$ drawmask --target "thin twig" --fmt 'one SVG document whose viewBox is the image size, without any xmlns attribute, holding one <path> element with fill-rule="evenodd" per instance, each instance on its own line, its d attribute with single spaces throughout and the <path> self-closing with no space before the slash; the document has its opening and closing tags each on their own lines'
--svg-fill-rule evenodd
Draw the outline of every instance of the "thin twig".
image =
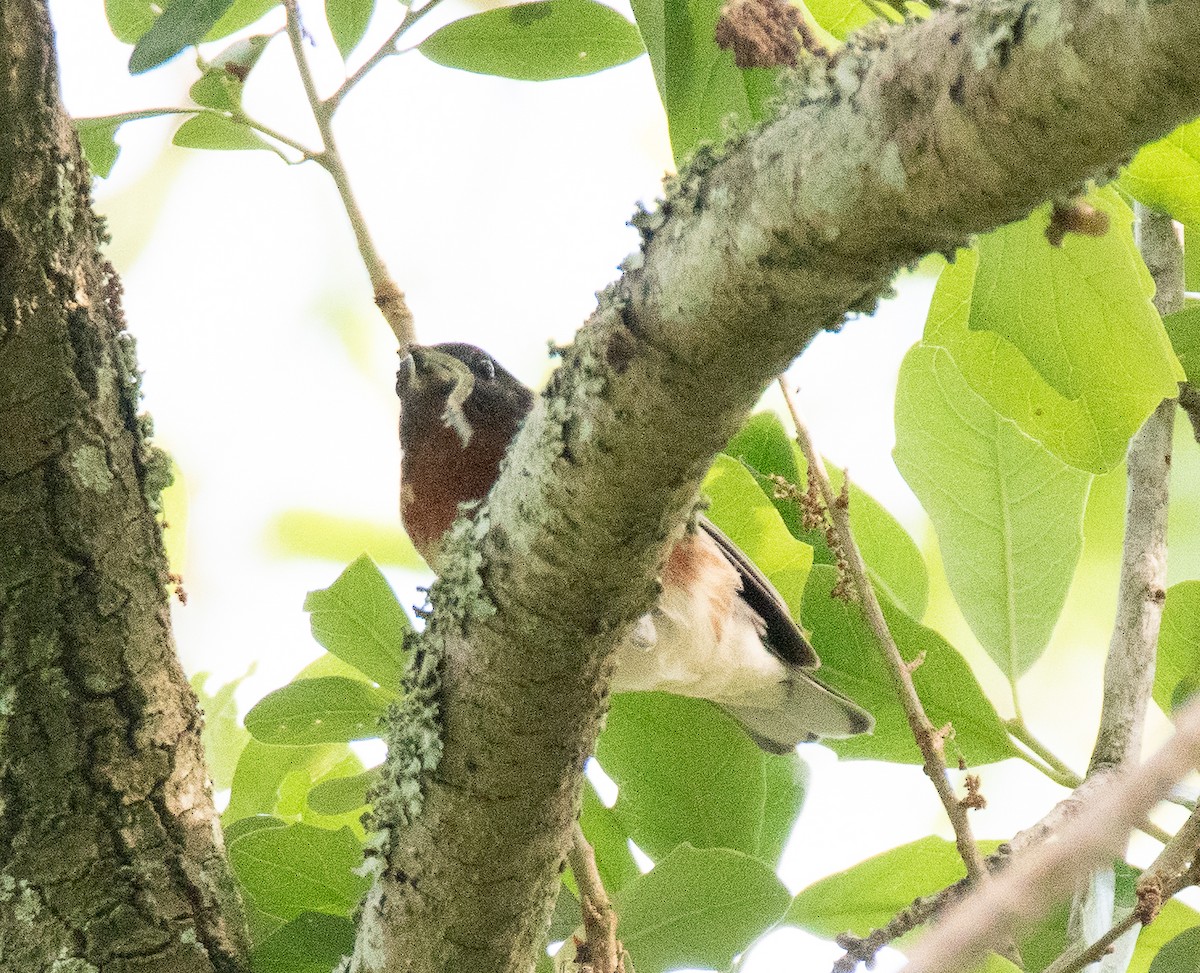
<svg viewBox="0 0 1200 973">
<path fill-rule="evenodd" d="M 1049 912 L 1055 903 L 1071 894 L 1080 880 L 1119 857 L 1130 833 L 1190 770 L 1200 764 L 1200 703 L 1194 703 L 1179 714 L 1176 733 L 1151 759 L 1136 769 L 1098 774 L 1092 780 L 1104 782 L 1098 797 L 1062 829 L 1054 842 L 1042 842 L 1037 849 L 1015 859 L 999 876 L 972 892 L 969 898 L 947 911 L 914 949 L 904 973 L 944 973 L 969 968 L 995 944 L 1007 940 Z"/>
<path fill-rule="evenodd" d="M 846 566 L 866 620 L 877 640 L 914 737 L 922 753 L 925 773 L 933 783 L 955 833 L 956 845 L 973 885 L 986 882 L 987 871 L 974 839 L 968 816 L 968 809 L 956 796 L 948 778 L 943 749 L 943 735 L 930 721 L 916 692 L 911 673 L 892 638 L 850 527 L 848 506 L 834 493 L 822 460 L 801 417 L 785 381 L 779 383 L 793 421 L 797 441 L 808 465 L 809 474 L 817 483 L 837 537 Z"/>
<path fill-rule="evenodd" d="M 1168 493 L 1175 400 L 1166 400 L 1154 411 L 1130 442 L 1127 459 L 1128 499 L 1117 616 L 1105 664 L 1103 701 L 1099 731 L 1089 766 L 1089 773 L 1100 767 L 1114 766 L 1139 757 L 1145 713 L 1153 681 L 1156 649 L 1166 586 L 1166 540 Z M 1170 313 L 1183 305 L 1183 253 L 1170 218 L 1137 204 L 1138 245 L 1156 285 L 1155 304 L 1161 315 Z"/>
<path fill-rule="evenodd" d="M 296 0 L 283 0 L 287 21 L 287 33 L 311 110 L 322 140 L 323 150 L 313 157 L 332 177 L 354 232 L 359 251 L 373 287 L 375 302 L 395 335 L 402 350 L 415 342 L 413 317 L 402 292 L 391 276 L 368 231 L 365 219 L 350 185 L 348 176 L 333 133 L 332 125 L 334 104 L 324 101 L 319 97 L 304 46 L 304 33 Z"/>
<path fill-rule="evenodd" d="M 330 111 L 336 110 L 337 106 L 362 79 L 381 62 L 391 56 L 405 52 L 395 48 L 401 36 L 439 4 L 441 0 L 430 0 L 424 6 L 414 10 L 411 6 L 407 9 L 401 22 L 382 45 L 357 69 L 353 72 L 325 102 Z"/>
<path fill-rule="evenodd" d="M 580 902 L 586 940 L 579 952 L 586 950 L 586 961 L 577 960 L 578 966 L 588 966 L 593 973 L 620 973 L 624 969 L 623 949 L 616 936 L 617 916 L 608 898 L 596 865 L 594 852 L 577 821 L 572 828 L 572 845 L 568 853 L 568 859 L 580 893 Z"/>
<path fill-rule="evenodd" d="M 1029 729 L 1021 717 L 1005 721 L 1005 726 L 1010 735 L 1055 772 L 1046 775 L 1069 788 L 1077 788 L 1083 779 L 1043 744 Z"/>
</svg>

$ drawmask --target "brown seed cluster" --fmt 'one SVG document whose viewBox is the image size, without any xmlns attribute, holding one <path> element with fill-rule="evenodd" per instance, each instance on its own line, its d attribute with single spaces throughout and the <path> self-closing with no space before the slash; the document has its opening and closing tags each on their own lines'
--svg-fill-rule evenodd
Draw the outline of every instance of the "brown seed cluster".
<svg viewBox="0 0 1200 973">
<path fill-rule="evenodd" d="M 785 0 L 729 0 L 722 9 L 715 28 L 716 44 L 723 49 L 733 49 L 735 63 L 739 68 L 797 66 L 801 17 L 800 11 Z"/>
</svg>

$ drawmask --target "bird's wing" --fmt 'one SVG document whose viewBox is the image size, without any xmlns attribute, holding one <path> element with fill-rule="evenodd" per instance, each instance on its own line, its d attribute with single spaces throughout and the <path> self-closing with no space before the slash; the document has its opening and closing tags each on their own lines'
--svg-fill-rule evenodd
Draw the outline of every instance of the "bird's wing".
<svg viewBox="0 0 1200 973">
<path fill-rule="evenodd" d="M 766 642 L 768 650 L 788 664 L 805 668 L 816 668 L 820 663 L 817 655 L 792 617 L 784 599 L 766 577 L 734 543 L 708 519 L 702 516 L 698 520 L 699 528 L 715 542 L 728 562 L 735 568 L 741 580 L 740 597 L 762 618 L 766 628 Z"/>
</svg>

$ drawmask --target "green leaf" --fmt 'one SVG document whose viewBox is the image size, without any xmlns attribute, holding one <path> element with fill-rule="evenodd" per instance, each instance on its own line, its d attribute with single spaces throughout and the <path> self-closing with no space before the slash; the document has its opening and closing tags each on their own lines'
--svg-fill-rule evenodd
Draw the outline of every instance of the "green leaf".
<svg viewBox="0 0 1200 973">
<path fill-rule="evenodd" d="M 1152 693 L 1155 701 L 1165 713 L 1172 714 L 1200 689 L 1200 581 L 1191 580 L 1172 585 L 1167 592 L 1159 634 L 1157 662 Z"/>
<path fill-rule="evenodd" d="M 235 0 L 232 4 L 203 38 L 206 43 L 220 39 L 241 30 L 258 20 L 269 11 L 280 5 L 281 0 Z"/>
<path fill-rule="evenodd" d="M 310 623 L 313 636 L 323 647 L 392 694 L 398 693 L 406 657 L 403 648 L 404 638 L 411 629 L 411 624 L 386 580 L 368 556 L 362 555 L 347 567 L 332 585 L 326 589 L 308 592 L 303 608 L 310 613 Z"/>
<path fill-rule="evenodd" d="M 1194 384 L 1200 383 L 1200 306 L 1194 306 L 1167 316 L 1163 322 L 1175 352 L 1190 382 Z"/>
<path fill-rule="evenodd" d="M 1175 899 L 1166 903 L 1154 922 L 1142 929 L 1128 973 L 1148 973 L 1153 962 L 1171 940 L 1200 923 L 1200 913 Z"/>
<path fill-rule="evenodd" d="M 642 873 L 629 849 L 628 842 L 630 836 L 627 828 L 612 809 L 607 807 L 601 801 L 589 781 L 585 784 L 580 819 L 580 826 L 594 850 L 598 870 L 607 891 L 611 894 L 622 888 Z"/>
<path fill-rule="evenodd" d="M 271 39 L 269 35 L 256 35 L 238 41 L 228 47 L 212 60 L 202 76 L 190 88 L 189 95 L 198 104 L 220 111 L 235 111 L 241 108 L 243 87 L 247 76 L 258 61 Z"/>
<path fill-rule="evenodd" d="M 798 611 L 813 561 L 813 547 L 794 538 L 771 501 L 745 467 L 739 462 L 725 455 L 717 455 L 701 489 L 710 502 L 707 514 L 773 583 L 795 615 Z"/>
<path fill-rule="evenodd" d="M 281 828 L 287 826 L 287 822 L 271 815 L 256 815 L 248 817 L 241 818 L 222 828 L 226 845 L 243 836 L 259 830 L 270 828 Z"/>
<path fill-rule="evenodd" d="M 105 12 L 110 27 L 115 37 L 123 43 L 133 44 L 153 26 L 156 18 L 155 7 L 150 0 L 105 0 Z"/>
<path fill-rule="evenodd" d="M 763 117 L 767 92 L 774 92 L 779 71 L 760 69 L 741 72 L 735 65 L 732 53 L 718 48 L 713 38 L 722 0 L 632 0 L 633 11 L 650 60 L 667 119 L 673 155 L 679 165 L 703 142 L 721 143 L 728 137 L 730 116 L 734 116 L 742 129 Z"/>
<path fill-rule="evenodd" d="M 980 238 L 979 251 L 965 250 L 939 277 L 922 344 L 947 349 L 969 385 L 999 412 L 1071 466 L 1100 473 L 1121 462 L 1129 439 L 1162 399 L 1176 394 L 1176 383 L 1184 376 L 1150 300 L 1151 283 L 1135 247 L 1131 231 L 1132 213 L 1110 188 L 1090 196 L 1090 201 L 1110 215 L 1111 228 L 1102 239 L 1069 235 L 1060 249 L 1052 248 L 1043 236 L 1048 214 L 1043 207 L 1027 219 Z"/>
<path fill-rule="evenodd" d="M 123 115 L 75 120 L 75 125 L 81 148 L 93 175 L 105 178 L 110 174 L 120 153 L 120 148 L 115 139 L 116 132 L 125 119 Z"/>
<path fill-rule="evenodd" d="M 684 842 L 697 847 L 725 847 L 753 855 L 758 851 L 765 795 L 764 755 L 732 718 L 707 701 L 659 693 L 625 693 L 614 696 L 604 729 L 595 748 L 598 761 L 620 790 L 613 811 L 616 820 L 651 859 L 659 860 Z"/>
<path fill-rule="evenodd" d="M 1062 609 L 1083 544 L 1083 520 L 1091 475 L 1067 465 L 1002 417 L 969 387 L 946 350 L 918 345 L 910 349 L 901 366 L 896 398 L 896 465 L 927 510 L 937 533 L 949 584 L 968 623 L 990 657 L 1013 684 L 1043 653 Z"/>
<path fill-rule="evenodd" d="M 395 696 L 357 680 L 333 676 L 314 679 L 297 680 L 265 696 L 246 714 L 246 727 L 257 741 L 267 744 L 299 746 L 375 738 L 380 735 L 379 721 Z"/>
<path fill-rule="evenodd" d="M 303 912 L 253 948 L 251 963 L 254 973 L 326 973 L 337 966 L 342 957 L 353 954 L 355 938 L 355 924 L 348 919 L 319 912 Z"/>
<path fill-rule="evenodd" d="M 847 759 L 874 759 L 919 764 L 921 759 L 876 640 L 863 619 L 861 607 L 832 599 L 831 592 L 837 580 L 837 570 L 820 564 L 814 568 L 805 595 L 803 617 L 812 632 L 812 641 L 822 659 L 821 681 L 849 696 L 872 713 L 876 721 L 873 734 L 842 740 L 827 740 L 823 743 Z M 952 724 L 956 734 L 946 745 L 952 761 L 955 752 L 974 766 L 1018 756 L 1000 719 L 963 658 L 939 634 L 915 622 L 884 599 L 880 599 L 887 624 L 905 660 L 912 661 L 924 653 L 924 661 L 913 673 L 915 686 L 934 725 Z"/>
<path fill-rule="evenodd" d="M 329 816 L 340 815 L 360 810 L 368 804 L 367 793 L 380 777 L 379 767 L 349 776 L 326 776 L 307 793 L 307 806 L 319 814 Z"/>
<path fill-rule="evenodd" d="M 363 863 L 360 843 L 350 830 L 331 831 L 302 824 L 295 824 L 282 828 L 265 828 L 246 834 L 229 844 L 229 858 L 239 880 L 262 909 L 289 921 L 308 911 L 350 917 L 369 886 L 369 879 L 353 873 Z"/>
<path fill-rule="evenodd" d="M 916 898 L 937 892 L 965 877 L 965 868 L 953 842 L 935 837 L 926 837 L 872 857 L 846 870 L 820 880 L 796 895 L 783 919 L 784 924 L 796 926 L 825 938 L 832 938 L 847 930 L 860 936 L 885 925 Z M 981 853 L 990 854 L 999 842 L 979 842 Z"/>
<path fill-rule="evenodd" d="M 230 802 L 221 819 L 227 830 L 237 820 L 257 815 L 283 815 L 280 809 L 281 789 L 286 780 L 298 773 L 304 774 L 310 786 L 346 760 L 352 754 L 345 743 L 304 747 L 268 745 L 251 739 L 243 750 L 233 777 Z M 286 816 L 293 820 L 298 819 L 300 810 L 289 808 Z"/>
<path fill-rule="evenodd" d="M 242 751 L 250 739 L 250 734 L 241 725 L 234 695 L 241 683 L 253 673 L 256 664 L 252 664 L 243 675 L 223 685 L 210 695 L 204 688 L 210 677 L 210 673 L 200 672 L 191 677 L 190 682 L 204 717 L 202 739 L 209 772 L 215 790 L 221 790 L 231 787 L 236 767 Z"/>
<path fill-rule="evenodd" d="M 860 0 L 805 0 L 805 5 L 819 25 L 840 40 L 844 40 L 853 31 L 874 19 L 876 15 Z"/>
<path fill-rule="evenodd" d="M 1200 925 L 1180 933 L 1164 945 L 1149 967 L 1150 973 L 1200 973 Z"/>
<path fill-rule="evenodd" d="M 684 967 L 726 970 L 735 955 L 747 948 L 760 935 L 776 923 L 788 905 L 788 892 L 769 867 L 743 854 L 723 848 L 697 849 L 684 845 L 613 898 L 619 920 L 617 935 L 629 951 L 635 969 L 646 973 Z"/>
<path fill-rule="evenodd" d="M 231 6 L 234 0 L 175 0 L 162 13 L 148 30 L 138 39 L 130 58 L 129 71 L 133 74 L 139 74 L 158 66 L 173 57 L 186 47 L 198 44 Z"/>
<path fill-rule="evenodd" d="M 364 36 L 375 6 L 375 0 L 325 0 L 325 13 L 330 29 L 343 60 L 348 57 Z"/>
<path fill-rule="evenodd" d="M 249 150 L 262 149 L 273 151 L 271 145 L 246 125 L 212 112 L 205 112 L 194 116 L 183 124 L 177 131 L 173 139 L 174 144 L 183 147 L 214 150 Z"/>
<path fill-rule="evenodd" d="M 457 20 L 438 30 L 417 47 L 419 51 L 435 63 L 472 72 L 520 80 L 539 81 L 588 75 L 632 60 L 642 53 L 643 47 L 637 29 L 616 11 L 593 0 L 544 0 L 486 11 Z"/>
<path fill-rule="evenodd" d="M 1190 224 L 1200 223 L 1200 119 L 1181 126 L 1162 139 L 1141 148 L 1119 180 L 1121 187 L 1142 203 L 1170 214 L 1175 220 Z"/>
<path fill-rule="evenodd" d="M 582 924 L 582 912 L 580 904 L 575 895 L 564 885 L 560 884 L 558 893 L 547 936 L 547 942 L 566 941 Z M 611 891 L 605 882 L 606 891 Z"/>
<path fill-rule="evenodd" d="M 793 753 L 781 755 L 764 755 L 764 814 L 755 857 L 771 866 L 778 866 L 781 856 L 802 809 L 808 787 L 809 768 L 799 754 Z"/>
<path fill-rule="evenodd" d="M 873 584 L 914 619 L 924 617 L 928 597 L 928 573 L 922 556 L 914 541 L 888 511 L 873 498 L 852 483 L 850 494 L 850 515 L 852 528 Z M 779 419 L 772 411 L 753 415 L 724 451 L 749 467 L 757 483 L 774 504 L 793 536 L 812 546 L 816 563 L 837 564 L 837 556 L 830 550 L 823 529 L 805 530 L 797 504 L 790 499 L 774 499 L 774 485 L 767 477 L 777 475 L 803 490 L 807 478 L 806 466 Z M 835 468 L 830 473 L 836 489 L 840 489 L 842 476 Z"/>
<path fill-rule="evenodd" d="M 288 557 L 312 557 L 345 563 L 365 552 L 377 563 L 422 570 L 425 563 L 403 531 L 396 525 L 340 517 L 310 510 L 290 510 L 277 515 L 268 528 L 267 541 L 275 554 Z"/>
</svg>

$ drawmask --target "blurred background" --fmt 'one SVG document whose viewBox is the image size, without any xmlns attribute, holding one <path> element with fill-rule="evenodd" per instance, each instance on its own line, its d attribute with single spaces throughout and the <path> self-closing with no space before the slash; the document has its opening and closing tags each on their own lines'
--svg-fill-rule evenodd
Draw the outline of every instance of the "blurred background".
<svg viewBox="0 0 1200 973">
<path fill-rule="evenodd" d="M 345 214 L 327 174 L 313 165 L 289 166 L 265 151 L 205 152 L 170 145 L 178 119 L 127 123 L 117 135 L 123 150 L 110 178 L 96 181 L 94 197 L 111 230 L 110 256 L 125 282 L 125 309 L 145 374 L 145 407 L 154 415 L 158 443 L 174 457 L 179 477 L 168 498 L 168 545 L 189 599 L 173 607 L 177 643 L 188 673 L 209 672 L 213 687 L 254 669 L 237 694 L 243 710 L 320 654 L 301 607 L 307 590 L 326 587 L 364 549 L 378 559 L 404 605 L 419 605 L 431 575 L 416 562 L 399 530 L 394 339 L 376 310 Z M 415 314 L 421 341 L 463 340 L 483 345 L 529 385 L 540 386 L 550 368 L 546 342 L 567 342 L 637 239 L 626 223 L 637 200 L 652 202 L 672 161 L 665 122 L 647 58 L 582 79 L 547 83 L 509 81 L 441 68 L 412 53 L 387 60 L 351 95 L 336 118 L 340 145 L 371 232 Z M 904 523 L 930 559 L 932 586 L 927 619 L 966 655 L 1003 716 L 1012 714 L 1010 689 L 963 624 L 945 585 L 932 531 L 891 461 L 894 382 L 903 352 L 919 338 L 938 267 L 900 280 L 897 295 L 874 315 L 818 339 L 788 374 L 820 449 Z M 1083 559 L 1052 647 L 1020 685 L 1025 720 L 1074 770 L 1085 770 L 1098 714 L 1102 662 L 1114 609 L 1125 479 L 1119 469 L 1094 483 Z M 822 747 L 802 747 L 813 774 L 808 801 L 780 871 L 792 891 L 868 855 L 946 828 L 932 789 L 917 767 L 838 761 Z M 112 38 L 100 3 L 52 0 L 65 103 L 76 118 L 185 104 L 196 72 L 187 52 L 165 67 L 133 79 L 126 70 L 130 48 Z M 988 808 L 973 817 L 978 837 L 1004 839 L 1039 817 L 1065 792 L 1020 762 L 982 768 Z M 309 145 L 318 142 L 287 42 L 273 40 L 245 87 L 248 113 Z M 1200 575 L 1200 456 L 1189 435 L 1175 455 L 1170 581 Z M 787 929 L 754 951 L 743 970 L 794 969 L 797 952 L 819 965 L 841 952 Z M 307 4 L 318 87 L 328 94 L 346 74 L 318 5 Z M 419 37 L 466 10 L 449 0 L 417 29 Z M 359 50 L 372 51 L 396 24 L 380 13 Z M 1163 739 L 1169 724 L 1154 709 L 1148 747 Z M 268 33 L 283 25 L 277 8 L 255 28 Z M 1133 856 L 1148 861 L 1150 842 Z"/>
</svg>

